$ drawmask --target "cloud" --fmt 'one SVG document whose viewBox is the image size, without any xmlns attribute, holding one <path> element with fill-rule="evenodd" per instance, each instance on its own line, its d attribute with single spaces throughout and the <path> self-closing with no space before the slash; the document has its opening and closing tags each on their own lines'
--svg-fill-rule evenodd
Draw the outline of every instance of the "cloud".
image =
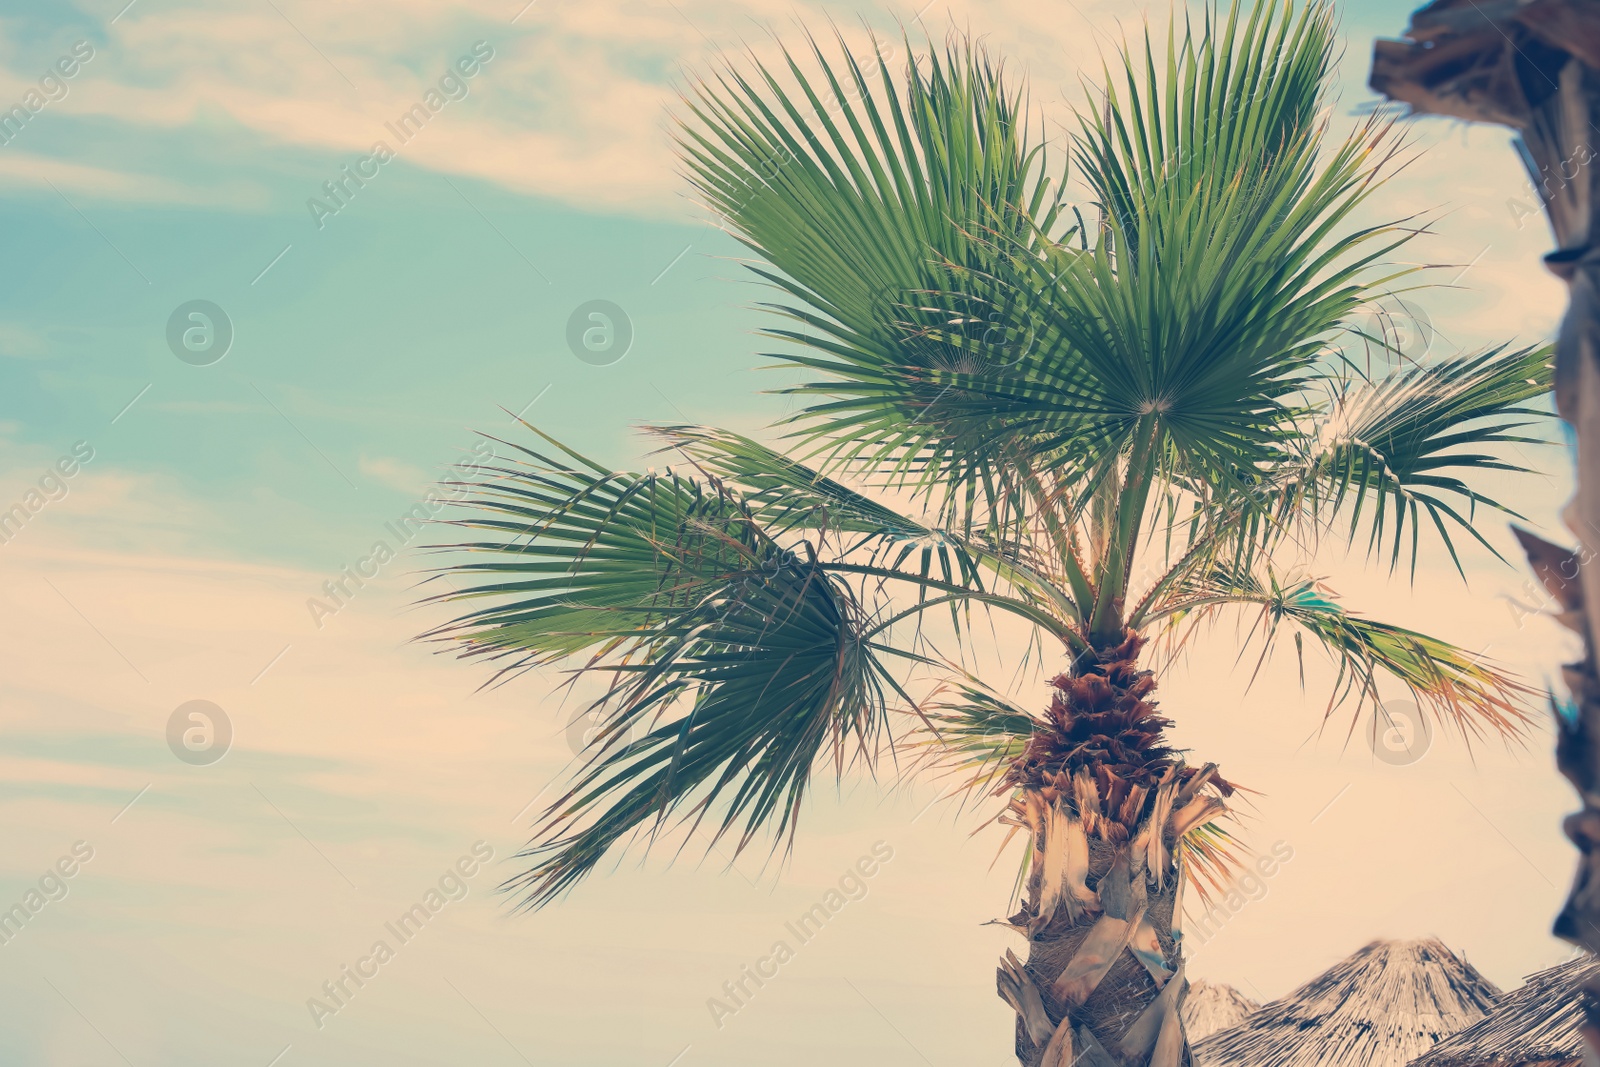
<svg viewBox="0 0 1600 1067">
<path fill-rule="evenodd" d="M 25 887 L 78 838 L 96 848 L 66 900 L 51 904 L 5 952 L 25 956 L 0 982 L 9 1004 L 34 995 L 36 970 L 92 991 L 87 1007 L 136 1062 L 213 1063 L 246 1032 L 264 1064 L 290 1040 L 349 1064 L 400 1063 L 390 1044 L 421 1048 L 461 1039 L 460 1015 L 439 1016 L 439 974 L 477 976 L 461 989 L 481 1007 L 560 1051 L 594 1039 L 596 987 L 642 1004 L 667 1057 L 705 1032 L 687 1028 L 733 967 L 759 953 L 878 837 L 897 852 L 852 932 L 806 949 L 819 974 L 856 973 L 890 987 L 913 959 L 916 1001 L 939 1009 L 915 1024 L 970 1060 L 1007 1040 L 982 984 L 994 936 L 974 924 L 1010 891 L 1010 856 L 991 867 L 996 838 L 963 847 L 973 816 L 948 806 L 917 821 L 933 790 L 882 795 L 861 775 L 810 800 L 792 869 L 763 868 L 760 849 L 735 866 L 695 839 L 670 871 L 673 839 L 647 863 L 608 863 L 554 914 L 509 919 L 490 887 L 524 862 L 509 860 L 570 761 L 561 712 L 583 706 L 588 690 L 561 706 L 554 673 L 475 693 L 488 669 L 429 654 L 407 639 L 440 616 L 411 612 L 404 564 L 388 568 L 318 631 L 304 609 L 326 576 L 301 568 L 189 556 L 170 519 L 200 526 L 211 501 L 94 466 L 62 507 L 105 512 L 101 524 L 44 526 L 0 551 L 0 643 L 9 651 L 0 690 L 0 811 L 14 831 L 0 865 L 8 884 Z M 1364 758 L 1360 732 L 1342 757 L 1342 719 L 1321 743 L 1297 747 L 1317 725 L 1330 669 L 1313 659 L 1307 695 L 1287 650 L 1246 696 L 1226 626 L 1216 644 L 1164 680 L 1161 701 L 1181 719 L 1178 740 L 1266 797 L 1245 838 L 1251 848 L 1284 838 L 1297 853 L 1283 878 L 1206 949 L 1205 966 L 1245 974 L 1276 992 L 1308 976 L 1304 959 L 1339 954 L 1372 934 L 1438 930 L 1502 979 L 1532 969 L 1550 949 L 1540 924 L 1560 891 L 1540 881 L 1571 866 L 1556 826 L 1565 785 L 1489 748 L 1474 769 L 1457 743 L 1440 739 L 1426 761 L 1402 773 Z M 440 868 L 483 837 L 503 860 L 474 880 L 470 904 L 452 905 L 390 972 L 324 1032 L 308 1030 L 302 1003 L 438 878 Z M 1504 640 L 1489 594 L 1427 569 L 1412 596 L 1364 570 L 1354 600 L 1398 609 L 1401 623 L 1449 623 L 1452 637 L 1497 635 L 1494 654 L 1526 665 L 1549 654 L 1534 624 Z M 764 1002 L 763 1021 L 706 1040 L 708 1064 L 813 1062 L 827 1050 L 794 1047 L 792 1038 L 818 1010 L 797 971 L 793 991 Z M 183 765 L 167 750 L 166 725 L 179 704 L 200 697 L 222 706 L 234 724 L 234 749 L 210 767 Z M 67 1027 L 69 1010 L 41 995 L 42 1013 L 17 1013 L 28 1038 Z M 1507 902 L 1485 924 L 1482 900 L 1448 891 L 1466 869 Z M 216 989 L 226 993 L 217 1012 L 163 1013 L 160 1004 L 200 1003 Z M 147 968 L 152 943 L 163 953 L 157 986 L 120 981 Z M 877 1017 L 851 1009 L 838 1031 L 854 1043 Z M 1429 835 L 1408 831 L 1406 812 L 1446 812 Z M 1371 893 L 1375 871 L 1411 888 L 1409 896 Z M 1299 937 L 1300 952 L 1263 959 L 1261 947 Z M 596 1062 L 641 1062 L 652 1049 L 631 1046 Z M 576 960 L 561 971 L 525 966 L 528 958 Z M 1502 847 L 1468 796 L 1519 849 Z M 1328 894 L 1356 902 L 1329 919 Z M 916 936 L 939 922 L 954 931 L 947 939 Z M 91 958 L 102 985 L 71 961 Z M 1044 699 L 1036 676 L 1021 699 Z M 930 904 L 926 885 L 949 889 Z M 437 1062 L 470 1061 L 446 1049 Z M 1021 648 L 1004 629 L 995 643 Z"/>
<path fill-rule="evenodd" d="M 14 152 L 8 148 L 0 151 L 0 191 L 12 191 L 20 187 L 51 189 L 64 193 L 79 192 L 98 198 L 145 203 L 175 203 L 212 206 L 257 207 L 264 201 L 261 193 L 237 182 L 198 188 L 161 176 L 85 165 L 43 155 Z"/>
<path fill-rule="evenodd" d="M 131 127 L 208 134 L 220 117 L 274 143 L 363 156 L 377 140 L 387 140 L 409 164 L 596 209 L 682 216 L 683 190 L 665 123 L 686 71 L 705 71 L 719 54 L 737 55 L 748 48 L 769 60 L 778 57 L 769 29 L 793 44 L 802 23 L 827 38 L 830 17 L 858 55 L 866 51 L 867 32 L 856 13 L 830 4 L 761 0 L 676 4 L 661 0 L 624 0 L 595 4 L 535 3 L 512 23 L 516 5 L 480 2 L 443 7 L 413 3 L 389 5 L 377 21 L 350 5 L 278 4 L 223 10 L 207 7 L 134 8 L 118 21 L 66 97 L 34 124 L 67 117 L 111 119 Z M 1139 14 L 1100 0 L 1067 17 L 1011 2 L 1002 5 L 938 4 L 923 8 L 919 22 L 939 37 L 951 25 L 995 28 L 992 44 L 1032 72 L 1038 101 L 1064 118 L 1059 93 L 1077 99 L 1076 75 L 1114 40 L 1103 29 Z M 495 56 L 469 84 L 470 96 L 442 111 L 417 138 L 401 147 L 386 129 L 480 40 Z M 168 199 L 173 185 L 59 162 L 55 173 L 36 161 L 18 167 L 18 180 L 74 179 L 83 190 L 131 199 Z M 41 53 L 31 53 L 0 74 L 0 85 L 32 83 Z M 874 15 L 876 31 L 892 38 L 917 12 L 910 7 Z"/>
<path fill-rule="evenodd" d="M 361 473 L 385 485 L 406 493 L 419 494 L 435 481 L 425 472 L 416 466 L 386 457 L 369 457 L 363 453 L 358 462 L 358 468 Z"/>
<path fill-rule="evenodd" d="M 0 322 L 0 358 L 7 358 L 33 360 L 49 358 L 50 348 L 44 336 L 37 331 L 15 322 Z"/>
</svg>

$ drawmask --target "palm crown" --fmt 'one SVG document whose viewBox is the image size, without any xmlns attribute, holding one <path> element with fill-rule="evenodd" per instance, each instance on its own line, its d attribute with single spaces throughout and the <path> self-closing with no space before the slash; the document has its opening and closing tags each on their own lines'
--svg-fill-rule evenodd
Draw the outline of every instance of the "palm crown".
<svg viewBox="0 0 1600 1067">
<path fill-rule="evenodd" d="M 756 258 L 750 267 L 775 289 L 777 361 L 804 372 L 780 450 L 725 430 L 680 424 L 650 427 L 673 465 L 642 473 L 615 471 L 544 437 L 478 469 L 461 519 L 473 557 L 447 567 L 471 586 L 442 596 L 471 609 L 430 634 L 510 671 L 570 659 L 610 680 L 598 705 L 604 724 L 564 796 L 549 809 L 514 887 L 533 906 L 566 891 L 618 843 L 681 815 L 745 846 L 768 830 L 789 837 L 815 771 L 892 752 L 891 711 L 914 707 L 923 744 L 1002 793 L 1040 784 L 1025 772 L 1068 744 L 1160 768 L 1160 725 L 1143 702 L 1107 741 L 1073 740 L 1068 713 L 1028 712 L 933 654 L 923 623 L 967 633 L 976 608 L 1016 616 L 1067 659 L 1058 705 L 1089 665 L 1136 657 L 1144 635 L 1235 607 L 1257 613 L 1267 641 L 1281 629 L 1330 649 L 1339 667 L 1336 697 L 1371 703 L 1385 674 L 1410 690 L 1426 710 L 1470 732 L 1517 730 L 1521 686 L 1444 641 L 1353 613 L 1296 570 L 1323 536 L 1360 541 L 1392 569 L 1414 562 L 1423 535 L 1455 552 L 1479 508 L 1502 508 L 1463 480 L 1483 470 L 1521 470 L 1500 451 L 1525 440 L 1549 381 L 1546 351 L 1503 348 L 1371 374 L 1356 355 L 1393 347 L 1349 324 L 1409 272 L 1383 265 L 1413 229 L 1353 221 L 1394 155 L 1390 130 L 1374 118 L 1328 148 L 1323 96 L 1335 34 L 1330 6 L 1317 0 L 1297 11 L 1262 1 L 1124 54 L 1057 161 L 1038 137 L 1025 95 L 983 49 L 962 37 L 906 61 L 831 59 L 817 42 L 773 65 L 728 66 L 686 98 L 680 142 L 690 181 Z M 914 665 L 952 675 L 938 698 L 917 702 L 905 679 Z M 1087 191 L 1080 209 L 1067 201 L 1068 162 Z"/>
</svg>

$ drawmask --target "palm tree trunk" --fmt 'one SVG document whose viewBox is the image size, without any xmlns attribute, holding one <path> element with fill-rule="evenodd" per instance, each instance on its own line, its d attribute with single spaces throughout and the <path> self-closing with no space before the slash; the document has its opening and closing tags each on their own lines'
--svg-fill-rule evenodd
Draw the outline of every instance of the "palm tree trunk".
<svg viewBox="0 0 1600 1067">
<path fill-rule="evenodd" d="M 1056 730 L 1036 734 L 1007 777 L 1016 790 L 1007 820 L 1032 835 L 1032 857 L 1021 909 L 1007 921 L 1028 941 L 1025 962 L 1008 950 L 997 975 L 999 993 L 1017 1012 L 1016 1054 L 1026 1067 L 1189 1067 L 1191 1061 L 1178 1010 L 1186 990 L 1179 935 L 1184 872 L 1178 854 L 1182 837 L 1226 810 L 1218 794 L 1232 791 L 1213 765 L 1192 769 L 1162 742 L 1165 721 L 1148 698 L 1156 685 L 1151 674 L 1136 667 L 1142 640 L 1129 632 L 1124 641 L 1054 681 L 1057 694 L 1049 713 Z"/>
<path fill-rule="evenodd" d="M 1532 566 L 1548 592 L 1550 611 L 1585 638 L 1585 658 L 1562 671 L 1576 707 L 1574 716 L 1558 716 L 1557 764 L 1580 795 L 1584 809 L 1566 819 L 1566 833 L 1582 854 L 1572 889 L 1553 932 L 1592 953 L 1600 953 L 1600 675 L 1595 644 L 1600 634 L 1600 569 L 1589 565 L 1600 551 L 1600 161 L 1600 6 L 1589 0 L 1538 0 L 1512 5 L 1480 5 L 1469 0 L 1440 0 L 1415 13 L 1405 41 L 1378 41 L 1371 78 L 1372 88 L 1419 111 L 1507 125 L 1518 131 L 1517 145 L 1560 247 L 1544 259 L 1548 268 L 1569 285 L 1570 305 L 1558 340 L 1555 393 L 1558 412 L 1574 431 L 1578 487 L 1563 516 L 1582 547 L 1572 552 L 1518 531 Z M 1586 987 L 1584 1036 L 1591 1060 L 1600 1062 L 1600 978 Z M 1507 206 L 1520 218 L 1533 210 L 1512 199 Z"/>
</svg>

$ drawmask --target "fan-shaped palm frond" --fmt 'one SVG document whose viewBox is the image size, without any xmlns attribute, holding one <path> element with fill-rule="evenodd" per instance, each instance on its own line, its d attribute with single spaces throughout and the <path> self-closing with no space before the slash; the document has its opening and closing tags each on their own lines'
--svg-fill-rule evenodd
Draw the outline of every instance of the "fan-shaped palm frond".
<svg viewBox="0 0 1600 1067">
<path fill-rule="evenodd" d="M 1404 685 L 1426 711 L 1457 728 L 1464 736 L 1515 736 L 1533 721 L 1524 706 L 1535 691 L 1509 677 L 1485 657 L 1423 633 L 1347 611 L 1321 582 L 1310 579 L 1284 581 L 1268 569 L 1264 575 L 1219 568 L 1187 585 L 1163 610 L 1146 616 L 1150 624 L 1172 617 L 1209 615 L 1219 608 L 1231 606 L 1258 609 L 1256 633 L 1263 641 L 1262 659 L 1269 655 L 1281 628 L 1287 623 L 1299 631 L 1294 638 L 1297 655 L 1303 655 L 1303 636 L 1307 636 L 1332 655 L 1339 671 L 1328 707 L 1330 713 L 1349 698 L 1361 706 L 1374 706 L 1379 698 L 1378 679 L 1384 675 Z"/>
<path fill-rule="evenodd" d="M 1340 669 L 1333 700 L 1371 704 L 1381 680 L 1411 689 L 1423 708 L 1467 734 L 1521 730 L 1523 686 L 1444 641 L 1344 610 L 1314 583 L 1277 578 L 1303 569 L 1325 537 L 1389 547 L 1392 567 L 1437 535 L 1459 563 L 1455 541 L 1483 512 L 1510 510 L 1485 493 L 1479 475 L 1525 469 L 1504 453 L 1533 441 L 1549 376 L 1545 350 L 1498 348 L 1464 359 L 1438 359 L 1370 382 L 1337 349 L 1352 317 L 1411 270 L 1385 262 L 1415 227 L 1354 221 L 1397 159 L 1392 131 L 1373 119 L 1331 144 L 1323 109 L 1335 37 L 1328 0 L 1253 0 L 1124 53 L 1061 150 L 1050 155 L 1021 84 L 980 46 L 961 36 L 892 64 L 881 47 L 866 63 L 807 38 L 805 51 L 729 64 L 688 94 L 679 142 L 689 181 L 757 260 L 751 270 L 774 290 L 776 361 L 805 373 L 777 445 L 709 427 L 653 427 L 670 468 L 643 474 L 613 471 L 550 442 L 483 469 L 466 485 L 464 561 L 445 568 L 471 585 L 440 597 L 469 609 L 431 634 L 508 672 L 569 659 L 608 684 L 597 702 L 605 725 L 567 793 L 546 814 L 517 887 L 536 905 L 569 887 L 622 840 L 674 818 L 703 819 L 745 848 L 764 828 L 790 835 L 815 768 L 886 754 L 890 706 L 915 709 L 925 749 L 975 789 L 1084 790 L 1074 816 L 1093 823 L 1102 809 L 1071 760 L 1094 761 L 1072 731 L 1093 717 L 1122 768 L 1104 779 L 1107 846 L 1175 824 L 1195 876 L 1216 876 L 1229 844 L 1206 802 L 1179 821 L 1168 805 L 1206 780 L 1165 745 L 1138 655 L 1149 627 L 1196 621 L 1226 607 L 1258 612 L 1264 650 L 1284 628 L 1329 650 Z M 934 619 L 963 643 L 983 611 L 1013 616 L 1067 660 L 1049 716 L 1036 716 L 930 652 Z M 944 689 L 919 702 L 907 691 L 911 669 L 945 675 Z M 1090 196 L 1079 208 L 1063 201 L 1066 159 L 1075 160 Z M 1034 805 L 1022 821 L 1046 837 L 1054 816 Z M 1028 752 L 1039 781 L 1007 778 Z M 1163 863 L 1169 843 L 1159 833 L 1142 847 Z"/>
<path fill-rule="evenodd" d="M 1527 433 L 1549 413 L 1527 403 L 1548 394 L 1553 376 L 1551 351 L 1547 346 L 1510 350 L 1503 346 L 1463 360 L 1404 368 L 1375 383 L 1343 384 L 1320 420 L 1305 465 L 1306 477 L 1292 488 L 1312 497 L 1295 503 L 1311 510 L 1346 511 L 1352 540 L 1366 527 L 1369 547 L 1375 552 L 1388 534 L 1392 567 L 1402 559 L 1405 534 L 1410 531 L 1409 553 L 1414 567 L 1423 519 L 1430 520 L 1459 569 L 1460 561 L 1450 530 L 1463 531 L 1494 552 L 1473 524 L 1478 505 L 1515 516 L 1515 511 L 1468 485 L 1465 479 L 1491 471 L 1526 473 L 1528 468 L 1505 457 L 1504 447 L 1544 443 Z"/>
<path fill-rule="evenodd" d="M 865 68 L 840 44 L 841 62 L 831 65 L 816 40 L 808 39 L 818 74 L 808 74 L 786 49 L 781 72 L 752 59 L 750 76 L 730 68 L 686 103 L 698 125 L 686 126 L 681 142 L 691 181 L 737 236 L 771 266 L 753 268 L 788 298 L 773 308 L 798 325 L 769 332 L 803 348 L 784 359 L 826 377 L 797 391 L 814 399 L 800 414 L 816 439 L 843 456 L 914 457 L 920 464 L 964 466 L 960 428 L 938 412 L 949 382 L 970 357 L 928 332 L 949 325 L 943 310 L 925 307 L 924 293 L 948 290 L 951 268 L 982 266 L 992 249 L 981 235 L 995 229 L 1035 248 L 1058 229 L 1060 183 L 1050 175 L 1044 151 L 1028 134 L 1025 97 L 981 47 L 965 40 L 894 71 L 880 50 Z"/>
<path fill-rule="evenodd" d="M 713 840 L 742 824 L 740 850 L 764 824 L 789 833 L 813 765 L 824 752 L 841 771 L 848 745 L 871 761 L 891 702 L 911 702 L 888 663 L 925 658 L 892 641 L 895 624 L 946 604 L 973 604 L 1013 613 L 1053 633 L 1070 633 L 1068 622 L 1051 614 L 1043 582 L 1018 586 L 1019 572 L 992 552 L 969 551 L 954 537 L 915 555 L 907 543 L 936 540 L 937 533 L 737 437 L 679 428 L 660 432 L 690 452 L 698 474 L 613 472 L 547 438 L 551 453 L 509 443 L 516 457 L 477 467 L 460 504 L 474 514 L 452 523 L 481 537 L 436 547 L 486 557 L 445 568 L 473 584 L 435 597 L 442 602 L 488 603 L 424 635 L 459 646 L 462 656 L 506 660 L 501 675 L 586 654 L 583 670 L 610 679 L 594 706 L 603 724 L 571 789 L 552 809 L 531 853 L 539 862 L 517 882 L 529 904 L 542 903 L 582 876 L 618 841 L 681 810 L 698 818 L 720 804 Z M 883 587 L 898 583 L 920 594 L 917 602 L 891 611 Z M 1003 575 L 1011 594 L 986 589 L 979 565 Z M 841 531 L 856 535 L 846 544 L 826 538 Z"/>
</svg>

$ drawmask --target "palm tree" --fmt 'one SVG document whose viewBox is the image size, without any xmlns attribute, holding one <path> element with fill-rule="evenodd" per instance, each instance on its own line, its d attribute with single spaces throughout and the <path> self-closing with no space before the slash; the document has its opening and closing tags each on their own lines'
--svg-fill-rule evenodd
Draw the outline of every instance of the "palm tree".
<svg viewBox="0 0 1600 1067">
<path fill-rule="evenodd" d="M 804 375 L 780 450 L 726 430 L 681 424 L 650 427 L 673 466 L 618 472 L 540 434 L 466 480 L 464 561 L 443 568 L 469 586 L 440 596 L 472 607 L 429 635 L 498 664 L 497 679 L 563 660 L 609 682 L 594 706 L 603 723 L 564 794 L 545 814 L 510 888 L 528 908 L 554 901 L 627 839 L 652 839 L 674 817 L 744 848 L 766 836 L 787 849 L 814 773 L 884 765 L 903 744 L 995 804 L 1024 852 L 1012 928 L 1027 948 L 1000 961 L 999 992 L 1017 1010 L 1016 1053 L 1025 1065 L 1189 1063 L 1180 1022 L 1182 892 L 1226 876 L 1229 781 L 1170 746 L 1142 651 L 1229 610 L 1250 613 L 1265 652 L 1281 632 L 1329 649 L 1339 671 L 1333 702 L 1375 706 L 1381 677 L 1466 734 L 1515 733 L 1524 721 L 1519 683 L 1447 642 L 1352 612 L 1301 570 L 1322 537 L 1366 542 L 1368 551 L 1413 570 L 1424 527 L 1454 558 L 1479 509 L 1501 508 L 1462 479 L 1479 472 L 1522 470 L 1499 451 L 1524 440 L 1549 380 L 1546 351 L 1501 349 L 1369 375 L 1353 353 L 1386 347 L 1346 325 L 1409 272 L 1381 265 L 1414 231 L 1352 222 L 1395 156 L 1385 125 L 1368 120 L 1323 157 L 1323 99 L 1336 31 L 1330 4 L 1259 1 L 1169 33 L 1163 53 L 1147 38 L 1079 119 L 1070 147 L 1094 224 L 1069 203 L 1020 91 L 983 48 L 962 37 L 901 63 L 831 59 L 809 38 L 810 60 L 726 67 L 687 97 L 679 142 L 692 184 L 757 259 L 750 268 L 777 291 L 774 359 Z M 1034 635 L 1023 655 L 1060 657 L 1048 708 L 1027 709 L 939 654 L 933 639 L 968 640 L 977 618 L 1018 618 Z M 910 678 L 944 679 L 919 701 Z M 895 711 L 909 713 L 907 736 L 891 737 Z"/>
</svg>

